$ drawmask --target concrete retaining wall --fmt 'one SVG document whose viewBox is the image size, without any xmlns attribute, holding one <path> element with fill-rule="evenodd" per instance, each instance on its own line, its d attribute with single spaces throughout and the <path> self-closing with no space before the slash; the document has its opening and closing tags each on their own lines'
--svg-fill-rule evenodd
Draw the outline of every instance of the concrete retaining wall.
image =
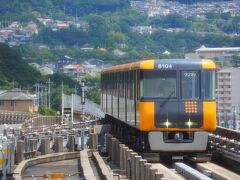
<svg viewBox="0 0 240 180">
<path fill-rule="evenodd" d="M 67 152 L 65 153 L 57 153 L 45 155 L 32 159 L 22 161 L 16 168 L 13 173 L 14 174 L 14 178 L 16 178 L 16 180 L 20 180 L 22 179 L 21 177 L 26 168 L 39 164 L 51 162 L 60 161 L 70 159 L 78 158 L 80 157 L 80 153 L 78 152 Z"/>
<path fill-rule="evenodd" d="M 109 169 L 102 158 L 99 154 L 98 152 L 94 152 L 92 153 L 93 159 L 94 160 L 97 167 L 97 168 L 102 180 L 114 180 L 113 172 Z"/>
</svg>

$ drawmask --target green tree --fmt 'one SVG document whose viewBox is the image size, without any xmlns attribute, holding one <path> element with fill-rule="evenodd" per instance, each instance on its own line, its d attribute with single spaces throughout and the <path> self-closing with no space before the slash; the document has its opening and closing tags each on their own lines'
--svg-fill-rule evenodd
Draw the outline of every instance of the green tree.
<svg viewBox="0 0 240 180">
<path fill-rule="evenodd" d="M 233 65 L 233 67 L 240 67 L 240 56 L 235 55 L 231 57 L 231 62 Z"/>
<path fill-rule="evenodd" d="M 57 116 L 58 115 L 56 111 L 53 109 L 49 109 L 48 107 L 44 106 L 39 106 L 38 111 L 39 114 L 47 116 Z"/>
<path fill-rule="evenodd" d="M 26 63 L 17 52 L 4 45 L 0 45 L 0 72 L 10 81 L 14 81 L 18 82 L 20 86 L 32 86 L 34 83 L 42 78 L 39 72 L 38 72 Z"/>
</svg>

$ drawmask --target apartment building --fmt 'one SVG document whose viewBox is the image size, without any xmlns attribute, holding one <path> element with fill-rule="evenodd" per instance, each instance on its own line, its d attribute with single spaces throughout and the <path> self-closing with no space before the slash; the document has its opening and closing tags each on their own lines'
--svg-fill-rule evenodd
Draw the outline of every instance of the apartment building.
<svg viewBox="0 0 240 180">
<path fill-rule="evenodd" d="M 196 49 L 196 55 L 197 53 L 198 57 L 203 58 L 208 58 L 212 59 L 211 58 L 227 56 L 238 55 L 240 55 L 240 47 L 231 47 L 215 48 L 208 48 L 204 46 L 202 46 L 198 49 Z"/>
<path fill-rule="evenodd" d="M 228 67 L 230 68 L 226 68 L 220 69 L 217 73 L 217 101 L 218 123 L 222 126 L 223 126 L 235 129 L 240 130 L 240 68 Z"/>
</svg>

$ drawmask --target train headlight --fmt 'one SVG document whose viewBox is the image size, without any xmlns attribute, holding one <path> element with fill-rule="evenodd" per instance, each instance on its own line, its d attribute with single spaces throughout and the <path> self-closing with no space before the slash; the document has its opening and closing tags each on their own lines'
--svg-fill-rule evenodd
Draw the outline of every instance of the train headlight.
<svg viewBox="0 0 240 180">
<path fill-rule="evenodd" d="M 168 118 L 167 120 L 164 124 L 167 128 L 172 125 L 172 123 L 168 121 Z"/>
<path fill-rule="evenodd" d="M 189 117 L 189 119 L 186 123 L 185 121 L 185 125 L 189 127 L 190 129 L 192 125 L 193 127 L 194 123 L 194 121 L 193 123 Z"/>
</svg>

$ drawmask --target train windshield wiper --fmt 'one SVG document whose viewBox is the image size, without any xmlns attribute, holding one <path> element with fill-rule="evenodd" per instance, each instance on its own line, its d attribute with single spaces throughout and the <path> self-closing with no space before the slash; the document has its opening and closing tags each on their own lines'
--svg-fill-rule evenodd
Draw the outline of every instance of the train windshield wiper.
<svg viewBox="0 0 240 180">
<path fill-rule="evenodd" d="M 175 92 L 175 90 L 173 90 L 168 96 L 161 104 L 160 107 L 164 107 L 165 105 L 169 100 Z"/>
</svg>

